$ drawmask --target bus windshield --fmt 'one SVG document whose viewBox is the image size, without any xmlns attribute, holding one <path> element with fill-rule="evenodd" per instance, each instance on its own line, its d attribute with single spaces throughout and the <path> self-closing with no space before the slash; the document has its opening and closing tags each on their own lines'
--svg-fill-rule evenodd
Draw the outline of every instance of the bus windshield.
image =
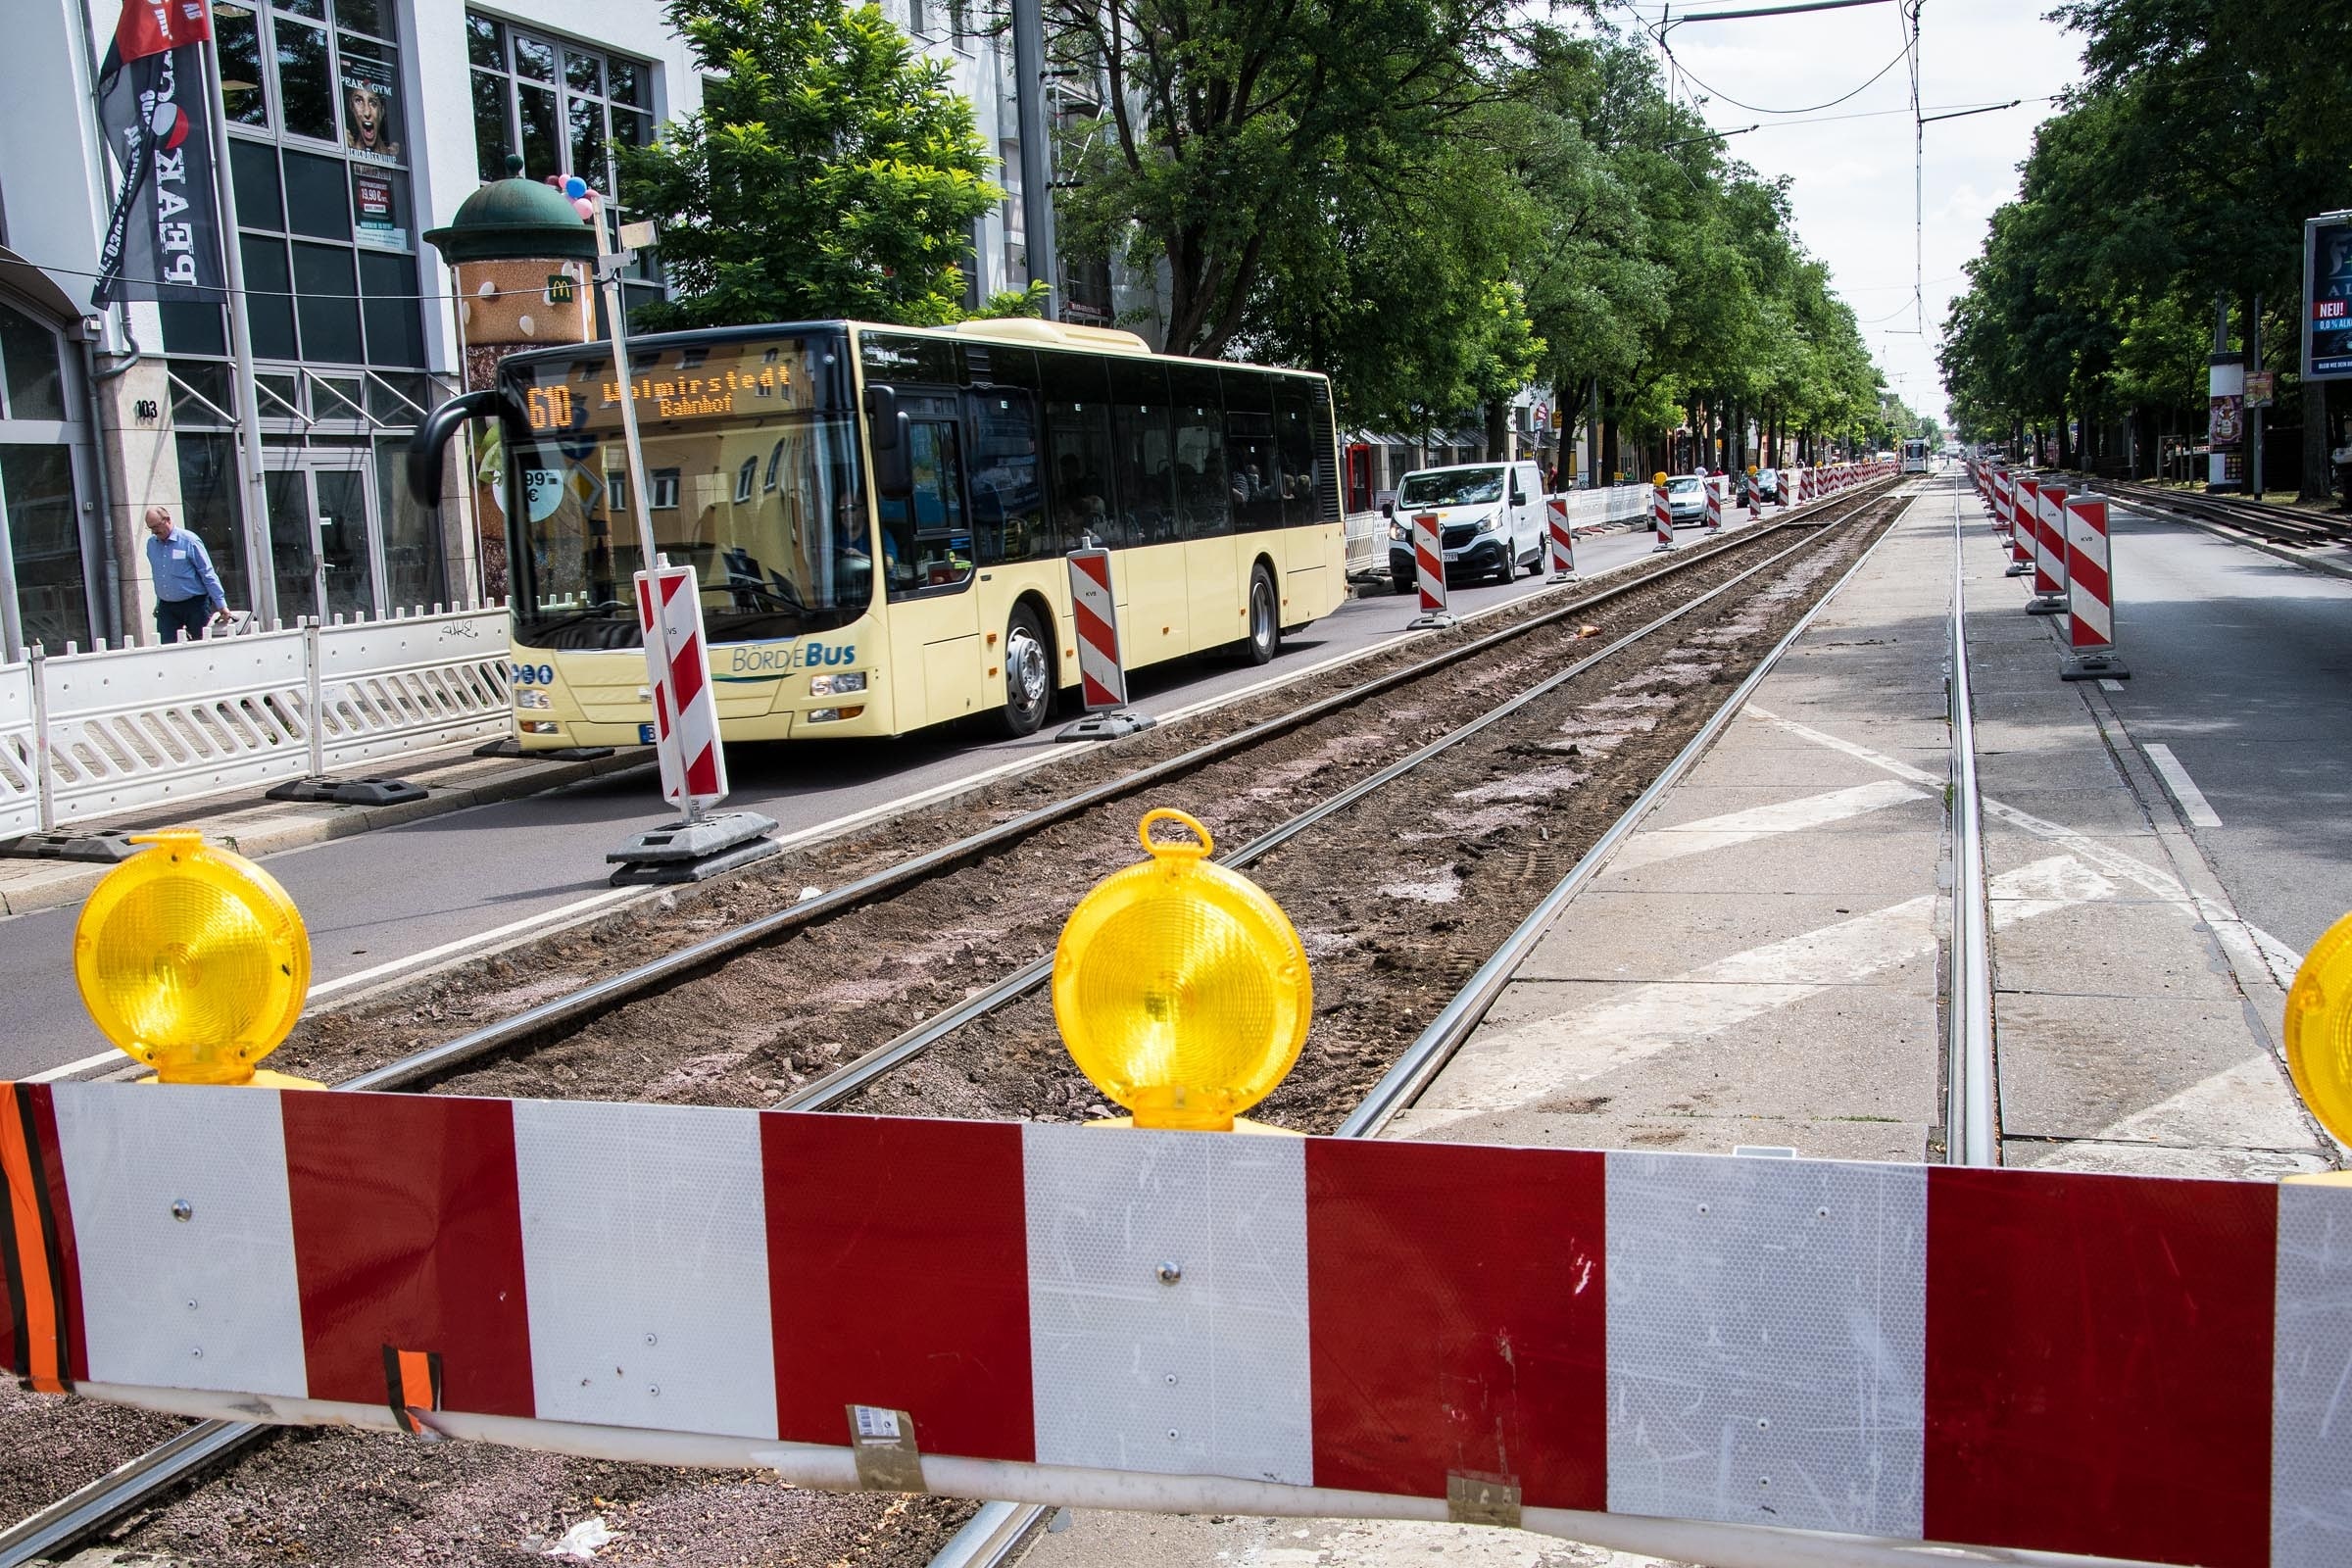
<svg viewBox="0 0 2352 1568">
<path fill-rule="evenodd" d="M 708 635 L 713 643 L 788 637 L 836 628 L 863 614 L 872 598 L 872 565 L 845 333 L 796 327 L 789 334 L 658 337 L 632 347 L 631 389 L 641 432 L 648 503 L 657 550 L 698 571 Z M 504 429 L 511 601 L 517 642 L 551 648 L 624 648 L 640 646 L 630 581 L 643 564 L 611 356 L 593 346 L 575 358 L 523 360 L 501 367 L 527 422 Z"/>
</svg>

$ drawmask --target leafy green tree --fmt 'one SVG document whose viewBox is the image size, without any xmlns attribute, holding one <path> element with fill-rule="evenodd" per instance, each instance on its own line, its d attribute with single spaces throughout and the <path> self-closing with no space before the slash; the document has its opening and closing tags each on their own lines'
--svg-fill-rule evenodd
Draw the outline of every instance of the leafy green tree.
<svg viewBox="0 0 2352 1568">
<path fill-rule="evenodd" d="M 1291 245 L 1300 231 L 1331 224 L 1368 187 L 1396 204 L 1421 188 L 1462 115 L 1494 92 L 1488 74 L 1511 9 L 1507 0 L 1288 0 L 1242 6 L 1225 0 L 1047 0 L 1047 19 L 1064 71 L 1103 86 L 1101 118 L 1064 135 L 1070 187 L 1057 207 L 1058 237 L 1071 252 L 1118 258 L 1144 276 L 1166 270 L 1168 351 L 1215 357 L 1265 325 L 1251 315 L 1277 289 L 1320 286 L 1349 259 L 1340 249 Z M 1286 251 L 1305 275 L 1288 275 L 1270 263 Z"/>
<path fill-rule="evenodd" d="M 1004 196 L 988 178 L 991 163 L 967 101 L 948 88 L 946 64 L 921 56 L 874 4 L 852 6 L 841 0 L 667 0 L 664 14 L 708 78 L 703 110 L 664 126 L 657 144 L 621 154 L 625 198 L 660 222 L 660 254 L 678 297 L 642 309 L 649 327 L 683 327 L 846 317 L 908 324 L 939 324 L 962 318 L 971 222 Z M 993 314 L 1032 309 L 1032 298 L 1014 293 L 989 302 Z"/>
</svg>

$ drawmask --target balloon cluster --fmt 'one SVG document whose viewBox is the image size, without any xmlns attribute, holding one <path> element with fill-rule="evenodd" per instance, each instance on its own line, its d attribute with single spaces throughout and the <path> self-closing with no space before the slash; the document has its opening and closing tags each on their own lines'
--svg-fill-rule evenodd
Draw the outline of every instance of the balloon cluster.
<svg viewBox="0 0 2352 1568">
<path fill-rule="evenodd" d="M 581 177 L 549 174 L 545 182 L 560 191 L 570 200 L 572 206 L 583 221 L 593 222 L 596 217 L 599 198 Z"/>
</svg>

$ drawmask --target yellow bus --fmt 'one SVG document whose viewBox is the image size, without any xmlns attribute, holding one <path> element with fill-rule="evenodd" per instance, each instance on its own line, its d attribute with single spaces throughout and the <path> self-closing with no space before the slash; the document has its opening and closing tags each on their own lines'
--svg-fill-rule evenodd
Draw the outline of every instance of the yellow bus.
<svg viewBox="0 0 2352 1568">
<path fill-rule="evenodd" d="M 1064 554 L 1089 543 L 1110 547 L 1127 668 L 1217 649 L 1264 662 L 1285 633 L 1331 612 L 1347 594 L 1336 431 L 1328 380 L 1317 374 L 1152 354 L 1135 334 L 1034 320 L 990 320 L 927 330 L 835 321 L 670 333 L 631 341 L 631 376 L 657 550 L 698 569 L 721 734 L 738 740 L 892 735 L 977 716 L 1015 736 L 1036 732 L 1079 671 Z M 437 409 L 412 446 L 412 478 L 437 490 L 441 448 L 466 417 L 497 417 L 502 427 L 517 736 L 525 750 L 650 743 L 650 703 L 630 582 L 641 564 L 611 350 L 594 343 L 515 355 L 499 366 L 497 386 Z"/>
</svg>

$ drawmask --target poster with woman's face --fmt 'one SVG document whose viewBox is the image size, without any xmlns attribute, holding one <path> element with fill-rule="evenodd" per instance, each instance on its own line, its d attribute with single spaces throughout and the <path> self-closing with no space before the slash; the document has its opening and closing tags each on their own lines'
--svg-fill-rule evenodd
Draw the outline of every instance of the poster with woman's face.
<svg viewBox="0 0 2352 1568">
<path fill-rule="evenodd" d="M 357 153 L 392 160 L 401 158 L 398 98 L 395 71 L 391 64 L 344 54 L 341 66 L 341 84 L 347 147 Z"/>
</svg>

